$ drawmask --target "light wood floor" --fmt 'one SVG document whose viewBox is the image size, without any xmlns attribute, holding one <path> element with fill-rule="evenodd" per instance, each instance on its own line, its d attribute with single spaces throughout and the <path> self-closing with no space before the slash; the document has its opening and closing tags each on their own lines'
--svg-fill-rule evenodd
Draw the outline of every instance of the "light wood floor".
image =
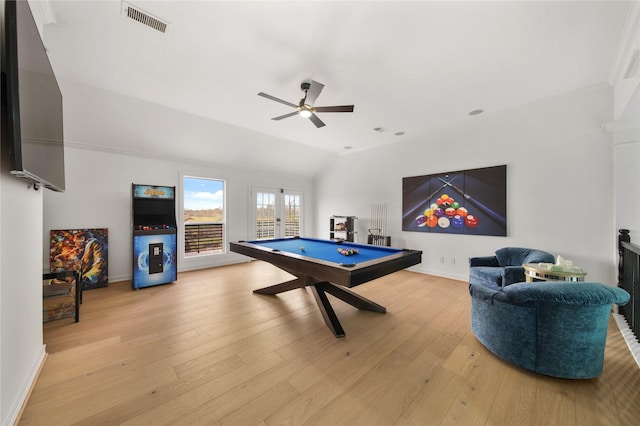
<svg viewBox="0 0 640 426">
<path fill-rule="evenodd" d="M 486 350 L 470 332 L 470 301 L 466 283 L 406 271 L 402 271 L 355 288 L 357 292 L 387 307 L 387 314 L 361 311 L 332 298 L 347 335 L 337 340 L 325 326 L 310 290 L 299 289 L 276 296 L 254 295 L 251 290 L 290 279 L 289 275 L 264 262 L 254 262 L 180 274 L 177 283 L 133 291 L 128 283 L 116 283 L 107 288 L 85 292 L 80 324 L 67 319 L 46 324 L 44 336 L 48 357 L 19 425 L 113 424 L 148 425 L 490 425 L 636 425 L 640 423 L 640 373 L 612 319 L 610 325 L 603 376 L 592 380 L 563 380 L 537 375 L 507 364 Z"/>
</svg>

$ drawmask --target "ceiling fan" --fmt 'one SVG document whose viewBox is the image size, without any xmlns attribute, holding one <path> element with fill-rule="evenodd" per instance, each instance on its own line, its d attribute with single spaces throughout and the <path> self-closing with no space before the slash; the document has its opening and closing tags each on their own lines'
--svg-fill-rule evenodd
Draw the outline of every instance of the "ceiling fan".
<svg viewBox="0 0 640 426">
<path fill-rule="evenodd" d="M 272 118 L 272 120 L 281 120 L 295 115 L 299 115 L 310 119 L 317 128 L 325 126 L 325 124 L 315 113 L 334 112 L 353 112 L 355 105 L 331 106 L 320 106 L 318 107 L 312 106 L 325 86 L 321 83 L 312 80 L 311 82 L 302 82 L 301 89 L 304 93 L 304 98 L 301 99 L 298 105 L 278 98 L 262 92 L 258 93 L 258 95 L 295 108 L 295 112 Z"/>
</svg>

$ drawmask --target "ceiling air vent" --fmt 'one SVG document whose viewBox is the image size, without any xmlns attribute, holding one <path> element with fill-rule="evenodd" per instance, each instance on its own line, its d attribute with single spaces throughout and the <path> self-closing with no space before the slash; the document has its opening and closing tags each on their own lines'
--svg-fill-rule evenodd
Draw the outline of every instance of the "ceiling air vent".
<svg viewBox="0 0 640 426">
<path fill-rule="evenodd" d="M 149 27 L 162 33 L 166 33 L 168 25 L 167 23 L 129 4 L 122 2 L 122 14 L 127 17 L 139 22 Z"/>
</svg>

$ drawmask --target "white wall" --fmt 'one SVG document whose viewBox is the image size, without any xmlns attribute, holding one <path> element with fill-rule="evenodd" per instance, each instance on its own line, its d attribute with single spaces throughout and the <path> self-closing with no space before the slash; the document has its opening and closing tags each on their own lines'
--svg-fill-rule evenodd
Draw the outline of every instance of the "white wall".
<svg viewBox="0 0 640 426">
<path fill-rule="evenodd" d="M 38 191 L 29 188 L 27 183 L 14 177 L 9 174 L 9 162 L 5 151 L 6 145 L 4 130 L 2 135 L 3 145 L 0 157 L 0 425 L 9 425 L 14 423 L 45 356 L 45 350 L 42 337 L 42 266 L 40 253 L 42 241 L 42 190 Z M 4 1 L 0 0 L 0 37 L 4 38 Z"/>
<path fill-rule="evenodd" d="M 629 229 L 631 240 L 634 244 L 640 245 L 640 145 L 640 139 L 635 141 L 615 145 L 615 163 L 616 221 L 616 229 Z"/>
<path fill-rule="evenodd" d="M 195 164 L 140 157 L 76 146 L 67 145 L 65 154 L 67 186 L 65 193 L 46 192 L 44 199 L 44 237 L 43 264 L 48 265 L 48 232 L 53 229 L 109 228 L 109 282 L 131 279 L 132 257 L 131 199 L 131 183 L 175 186 L 178 197 L 176 215 L 181 216 L 181 177 L 185 175 L 223 179 L 226 183 L 227 242 L 251 238 L 249 225 L 251 209 L 250 186 L 267 186 L 293 188 L 305 191 L 304 222 L 313 230 L 313 182 L 311 178 L 278 175 L 273 173 L 251 171 L 240 167 Z M 225 254 L 178 259 L 178 270 L 182 271 L 248 260 L 244 257 L 230 252 Z M 180 242 L 183 230 L 180 226 L 178 232 Z"/>
<path fill-rule="evenodd" d="M 629 229 L 632 243 L 640 244 L 640 186 L 637 182 L 640 182 L 640 75 L 635 80 L 635 94 L 629 98 L 630 102 L 617 121 L 608 126 L 614 137 L 614 167 L 615 211 L 616 229 Z"/>
<path fill-rule="evenodd" d="M 26 182 L 10 175 L 3 161 L 0 179 L 0 255 L 0 425 L 11 424 L 18 414 L 45 355 L 42 327 L 42 264 L 40 253 L 42 245 L 42 201 L 44 188 L 37 191 L 30 189 Z"/>
<path fill-rule="evenodd" d="M 387 145 L 383 148 L 344 155 L 316 179 L 317 219 L 317 235 L 327 234 L 329 218 L 332 214 L 358 215 L 357 228 L 361 241 L 365 242 L 370 219 L 371 204 L 388 203 L 388 227 L 393 246 L 423 250 L 423 262 L 413 270 L 464 280 L 468 280 L 468 257 L 488 255 L 500 247 L 515 246 L 539 248 L 573 261 L 587 271 L 589 280 L 611 283 L 615 282 L 616 235 L 613 216 L 613 159 L 612 136 L 602 129 L 602 124 L 611 120 L 612 108 L 612 88 L 602 85 L 532 103 L 508 110 L 480 115 L 424 135 L 406 135 L 406 140 Z M 507 164 L 508 237 L 471 236 L 406 232 L 401 231 L 402 177 L 413 176 L 491 166 Z"/>
</svg>

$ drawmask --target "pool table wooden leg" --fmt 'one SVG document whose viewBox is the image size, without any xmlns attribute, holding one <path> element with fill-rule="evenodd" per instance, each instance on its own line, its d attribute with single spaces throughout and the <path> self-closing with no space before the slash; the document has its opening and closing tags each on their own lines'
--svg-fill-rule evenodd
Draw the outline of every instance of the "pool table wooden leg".
<svg viewBox="0 0 640 426">
<path fill-rule="evenodd" d="M 363 297 L 356 293 L 344 287 L 328 282 L 324 283 L 324 290 L 329 293 L 349 304 L 360 309 L 381 313 L 386 313 L 386 308 L 368 299 Z"/>
<path fill-rule="evenodd" d="M 344 337 L 345 333 L 335 312 L 325 292 L 327 282 L 320 282 L 310 286 L 324 320 L 326 324 L 336 337 Z"/>
<path fill-rule="evenodd" d="M 253 293 L 268 295 L 273 295 L 299 288 L 310 287 L 325 323 L 336 337 L 344 337 L 345 333 L 337 316 L 327 296 L 328 293 L 345 302 L 359 309 L 367 310 L 380 313 L 386 313 L 386 308 L 371 301 L 344 287 L 326 281 L 320 282 L 310 276 L 303 275 L 292 280 L 274 285 L 254 290 Z"/>
<path fill-rule="evenodd" d="M 310 277 L 306 276 L 302 276 L 292 280 L 274 285 L 254 290 L 254 293 L 269 295 L 273 295 L 291 290 L 298 288 L 303 288 L 303 287 L 312 285 L 315 281 Z"/>
<path fill-rule="evenodd" d="M 367 310 L 380 313 L 386 313 L 386 308 L 371 301 L 341 286 L 328 282 L 319 282 L 310 286 L 327 327 L 328 326 L 336 337 L 344 337 L 345 333 L 335 312 L 326 295 L 328 293 L 359 309 Z"/>
</svg>

